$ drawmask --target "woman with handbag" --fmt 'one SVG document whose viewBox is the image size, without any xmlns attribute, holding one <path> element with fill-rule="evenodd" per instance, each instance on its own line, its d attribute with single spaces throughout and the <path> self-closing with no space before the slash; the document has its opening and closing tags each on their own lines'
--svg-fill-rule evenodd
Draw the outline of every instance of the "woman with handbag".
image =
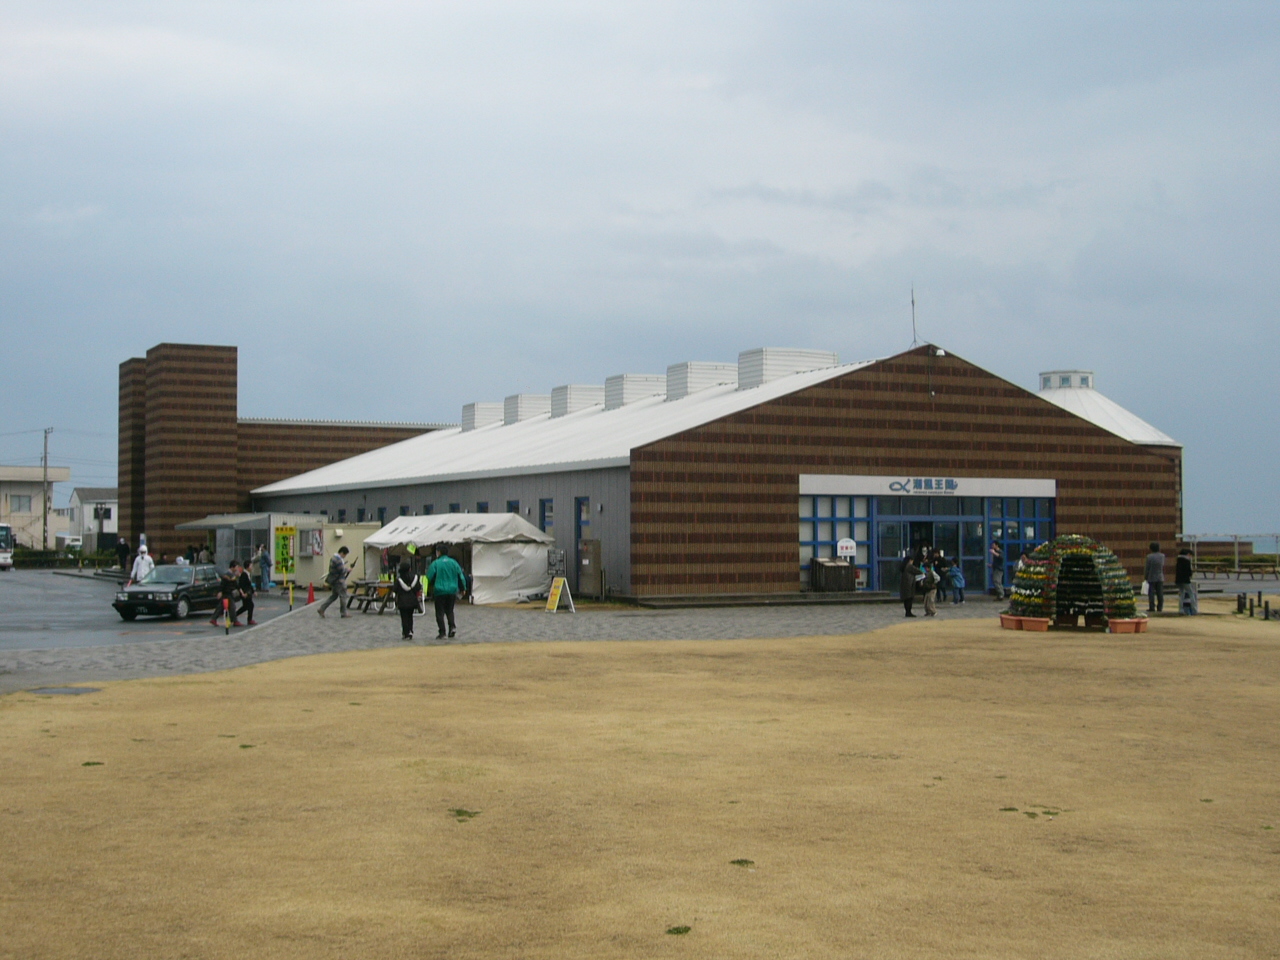
<svg viewBox="0 0 1280 960">
<path fill-rule="evenodd" d="M 397 576 L 393 584 L 396 606 L 400 614 L 402 627 L 402 640 L 413 640 L 413 619 L 415 612 L 420 612 L 422 589 L 420 578 L 413 571 L 410 563 L 407 559 L 401 561 L 398 567 Z"/>
</svg>

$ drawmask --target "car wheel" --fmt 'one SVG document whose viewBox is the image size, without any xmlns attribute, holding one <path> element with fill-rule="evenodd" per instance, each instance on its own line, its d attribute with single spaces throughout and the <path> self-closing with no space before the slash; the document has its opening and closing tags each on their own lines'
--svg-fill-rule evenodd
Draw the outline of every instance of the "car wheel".
<svg viewBox="0 0 1280 960">
<path fill-rule="evenodd" d="M 173 615 L 175 619 L 183 620 L 187 618 L 191 611 L 190 601 L 185 597 L 181 597 L 177 602 L 176 608 Z"/>
<path fill-rule="evenodd" d="M 119 614 L 124 621 L 131 622 L 135 620 L 137 616 L 137 612 L 132 610 L 119 610 Z"/>
</svg>

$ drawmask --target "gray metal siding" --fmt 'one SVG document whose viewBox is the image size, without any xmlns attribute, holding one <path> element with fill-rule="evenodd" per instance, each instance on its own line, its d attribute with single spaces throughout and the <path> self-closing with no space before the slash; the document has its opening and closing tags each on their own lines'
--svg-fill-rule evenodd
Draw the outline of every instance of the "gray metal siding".
<svg viewBox="0 0 1280 960">
<path fill-rule="evenodd" d="M 576 584 L 574 509 L 576 497 L 591 498 L 591 538 L 600 540 L 607 584 L 613 593 L 630 594 L 630 469 L 624 466 L 605 469 L 469 480 L 434 484 L 373 488 L 365 491 L 259 496 L 254 501 L 258 509 L 278 512 L 318 514 L 325 509 L 332 520 L 341 508 L 346 510 L 346 521 L 355 523 L 358 509 L 363 508 L 367 518 L 377 519 L 378 507 L 384 507 L 387 521 L 401 514 L 401 507 L 408 507 L 408 514 L 423 514 L 425 504 L 433 504 L 435 514 L 447 513 L 450 502 L 457 502 L 465 512 L 475 512 L 477 502 L 488 501 L 490 513 L 506 512 L 507 500 L 520 500 L 522 517 L 537 527 L 539 523 L 539 501 L 546 498 L 554 501 L 556 547 L 564 551 L 570 570 L 570 584 Z"/>
</svg>

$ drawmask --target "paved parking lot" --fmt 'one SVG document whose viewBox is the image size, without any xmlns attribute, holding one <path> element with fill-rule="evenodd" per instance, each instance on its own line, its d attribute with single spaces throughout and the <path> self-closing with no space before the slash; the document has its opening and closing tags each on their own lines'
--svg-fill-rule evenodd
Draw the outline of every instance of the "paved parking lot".
<svg viewBox="0 0 1280 960">
<path fill-rule="evenodd" d="M 312 609 L 301 608 L 288 615 L 281 599 L 268 597 L 260 606 L 260 627 L 235 631 L 228 637 L 198 617 L 181 623 L 164 619 L 123 624 L 109 605 L 115 585 L 39 572 L 16 572 L 0 579 L 0 609 L 5 611 L 0 630 L 0 693 L 36 686 L 212 671 L 296 656 L 400 645 L 398 617 L 392 612 L 338 618 L 336 605 L 322 621 Z M 611 605 L 570 613 L 549 614 L 539 608 L 458 607 L 458 643 L 499 642 L 540 642 L 562 640 L 734 639 L 857 633 L 901 622 L 903 610 L 896 604 L 673 610 L 650 610 Z M 994 617 L 1000 606 L 981 596 L 962 606 L 941 605 L 941 618 Z M 437 643 L 431 615 L 419 620 L 416 643 Z"/>
</svg>

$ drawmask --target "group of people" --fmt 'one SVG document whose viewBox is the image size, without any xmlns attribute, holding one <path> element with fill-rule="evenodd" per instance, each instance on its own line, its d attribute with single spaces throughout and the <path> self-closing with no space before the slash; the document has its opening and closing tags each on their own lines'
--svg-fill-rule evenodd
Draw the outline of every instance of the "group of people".
<svg viewBox="0 0 1280 960">
<path fill-rule="evenodd" d="M 437 544 L 434 549 L 434 559 L 421 576 L 417 572 L 409 559 L 400 560 L 392 585 L 396 606 L 401 618 L 402 639 L 408 641 L 414 638 L 414 614 L 425 614 L 425 598 L 429 595 L 433 602 L 438 631 L 437 640 L 456 637 L 455 604 L 467 592 L 467 577 L 461 565 L 449 555 L 447 544 Z M 341 617 L 348 617 L 346 582 L 352 568 L 347 564 L 348 548 L 342 545 L 331 559 L 325 581 L 330 589 L 330 596 L 317 609 L 318 616 L 324 618 L 329 607 L 337 600 Z"/>
<path fill-rule="evenodd" d="M 1160 543 L 1152 541 L 1149 545 L 1150 552 L 1145 559 L 1144 578 L 1147 587 L 1148 613 L 1163 613 L 1166 556 L 1160 549 Z M 1193 582 L 1194 564 L 1191 548 L 1183 548 L 1176 559 L 1175 568 L 1175 584 L 1179 589 L 1180 609 L 1183 614 L 1198 614 L 1198 595 Z"/>
<path fill-rule="evenodd" d="M 961 604 L 965 602 L 965 591 L 966 582 L 959 559 L 946 557 L 942 551 L 922 546 L 904 557 L 900 571 L 900 598 L 903 603 L 906 617 L 915 617 L 913 606 L 918 597 L 923 599 L 925 617 L 937 614 L 936 604 L 939 596 L 945 597 L 950 590 L 952 604 Z"/>
<path fill-rule="evenodd" d="M 222 615 L 216 614 L 210 621 L 211 625 L 223 625 L 223 616 L 231 621 L 230 626 L 238 627 L 243 625 L 240 621 L 240 615 L 247 613 L 247 626 L 257 626 L 254 616 L 254 606 L 255 584 L 248 570 L 237 560 L 233 560 L 226 571 L 220 574 L 219 595 L 223 605 Z"/>
</svg>

